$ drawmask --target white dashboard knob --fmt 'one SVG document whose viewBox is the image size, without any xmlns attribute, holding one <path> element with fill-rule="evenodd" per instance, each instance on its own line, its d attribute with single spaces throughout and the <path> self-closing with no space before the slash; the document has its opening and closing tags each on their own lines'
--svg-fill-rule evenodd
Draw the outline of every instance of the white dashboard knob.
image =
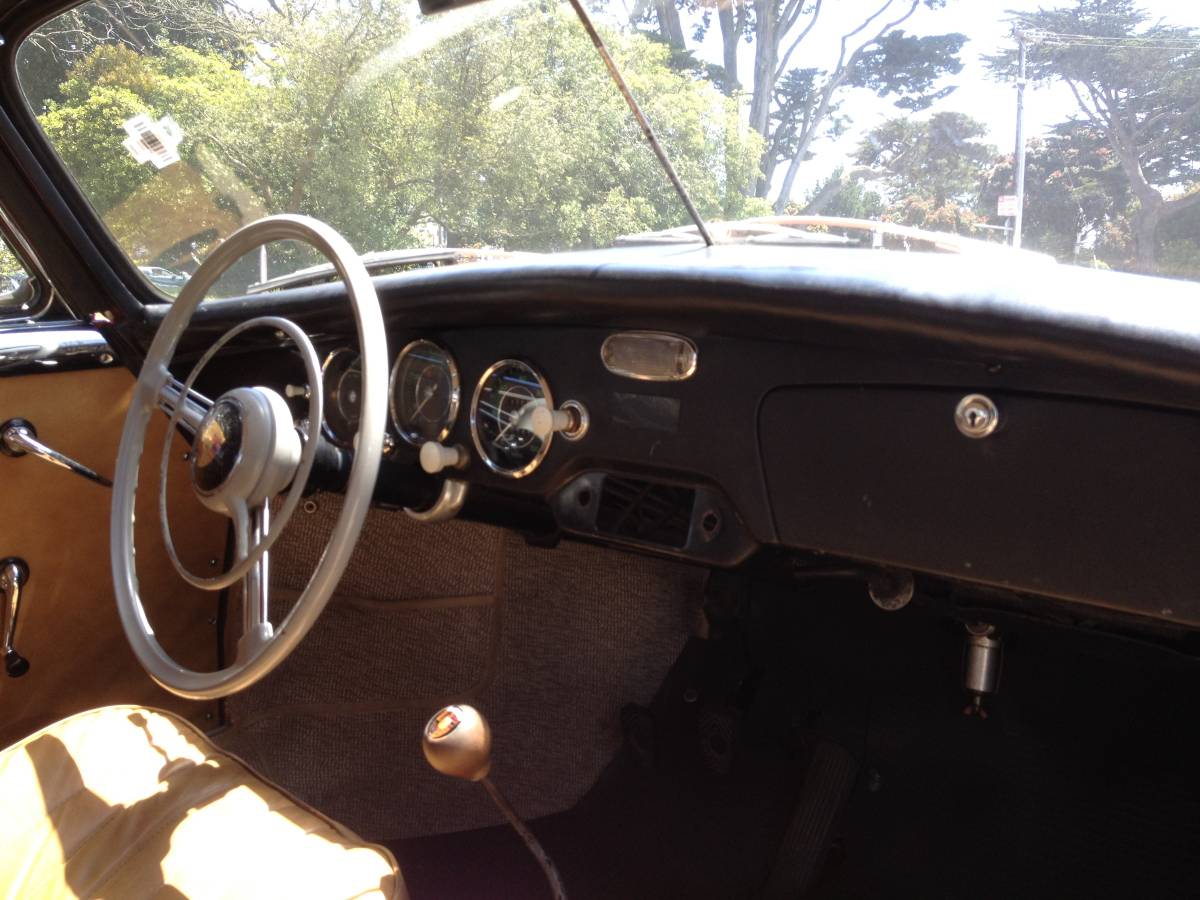
<svg viewBox="0 0 1200 900">
<path fill-rule="evenodd" d="M 448 447 L 434 441 L 428 441 L 422 445 L 419 454 L 420 465 L 425 472 L 432 475 L 440 472 L 448 468 L 459 468 L 465 466 L 468 457 L 462 447 L 456 445 Z"/>
<path fill-rule="evenodd" d="M 539 438 L 543 440 L 553 433 L 568 430 L 572 425 L 572 420 L 570 414 L 563 410 L 552 410 L 545 406 L 539 406 L 530 413 L 530 430 Z"/>
</svg>

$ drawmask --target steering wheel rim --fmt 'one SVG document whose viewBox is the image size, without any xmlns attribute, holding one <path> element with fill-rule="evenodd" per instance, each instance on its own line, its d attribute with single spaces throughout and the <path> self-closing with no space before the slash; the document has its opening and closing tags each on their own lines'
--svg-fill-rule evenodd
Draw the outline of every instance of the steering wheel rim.
<svg viewBox="0 0 1200 900">
<path fill-rule="evenodd" d="M 370 506 L 382 456 L 387 406 L 387 350 L 382 315 L 372 281 L 350 244 L 328 225 L 306 216 L 280 215 L 256 221 L 232 234 L 202 263 L 173 304 L 155 336 L 138 377 L 123 428 L 114 476 L 110 553 L 118 610 L 125 634 L 137 658 L 153 680 L 167 690 L 184 698 L 207 700 L 227 696 L 251 686 L 279 665 L 309 632 L 326 605 L 347 565 Z M 341 511 L 326 546 L 304 591 L 277 630 L 267 621 L 257 634 L 244 633 L 235 663 L 213 672 L 196 672 L 177 663 L 158 643 L 139 595 L 134 558 L 134 517 L 139 470 L 148 426 L 166 386 L 173 380 L 169 368 L 180 340 L 202 298 L 235 261 L 266 244 L 285 239 L 306 243 L 328 258 L 344 282 L 354 311 L 362 361 L 362 401 L 357 445 Z M 309 388 L 320 392 L 320 383 Z M 261 566 L 266 572 L 264 551 Z"/>
</svg>

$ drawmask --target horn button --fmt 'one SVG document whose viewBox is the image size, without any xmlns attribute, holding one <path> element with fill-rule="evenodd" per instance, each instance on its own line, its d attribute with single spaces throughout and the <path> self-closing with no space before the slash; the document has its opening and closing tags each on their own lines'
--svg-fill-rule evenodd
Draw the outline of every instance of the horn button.
<svg viewBox="0 0 1200 900">
<path fill-rule="evenodd" d="M 193 447 L 192 473 L 196 489 L 205 494 L 213 494 L 227 480 L 241 454 L 242 440 L 242 405 L 232 398 L 222 398 L 216 402 L 204 418 L 196 435 Z"/>
<path fill-rule="evenodd" d="M 278 393 L 266 387 L 236 388 L 218 398 L 201 422 L 193 441 L 191 470 L 194 488 L 201 502 L 215 510 L 228 513 L 236 506 L 254 507 L 286 488 L 294 476 L 301 454 L 301 439 L 294 426 L 288 406 Z"/>
</svg>

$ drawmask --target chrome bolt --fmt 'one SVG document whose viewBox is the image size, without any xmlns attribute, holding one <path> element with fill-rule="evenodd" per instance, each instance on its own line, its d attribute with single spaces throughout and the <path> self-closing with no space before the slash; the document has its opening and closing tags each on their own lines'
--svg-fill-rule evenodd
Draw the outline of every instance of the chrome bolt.
<svg viewBox="0 0 1200 900">
<path fill-rule="evenodd" d="M 969 438 L 980 439 L 987 437 L 995 431 L 999 424 L 999 412 L 994 402 L 983 394 L 971 394 L 962 398 L 955 409 L 955 423 L 960 433 Z"/>
</svg>

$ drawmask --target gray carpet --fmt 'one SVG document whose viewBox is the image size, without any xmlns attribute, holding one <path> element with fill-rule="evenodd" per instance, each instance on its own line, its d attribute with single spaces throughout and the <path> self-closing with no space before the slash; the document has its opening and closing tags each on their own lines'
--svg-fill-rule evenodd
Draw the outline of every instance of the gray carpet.
<svg viewBox="0 0 1200 900">
<path fill-rule="evenodd" d="M 427 765 L 420 750 L 420 728 L 438 705 L 458 700 L 475 703 L 488 717 L 494 732 L 493 777 L 523 815 L 531 818 L 559 812 L 576 804 L 620 746 L 619 709 L 628 702 L 648 703 L 695 625 L 706 573 L 698 568 L 564 541 L 557 549 L 534 548 L 505 530 L 461 522 L 421 526 L 400 513 L 372 511 L 347 575 L 318 625 L 289 660 L 261 684 L 227 701 L 232 726 L 218 740 L 288 789 L 369 838 L 394 839 L 481 827 L 501 821 L 480 787 L 437 776 Z M 298 512 L 272 554 L 273 621 L 278 622 L 306 578 L 339 509 L 338 497 L 321 495 L 316 513 Z"/>
</svg>

